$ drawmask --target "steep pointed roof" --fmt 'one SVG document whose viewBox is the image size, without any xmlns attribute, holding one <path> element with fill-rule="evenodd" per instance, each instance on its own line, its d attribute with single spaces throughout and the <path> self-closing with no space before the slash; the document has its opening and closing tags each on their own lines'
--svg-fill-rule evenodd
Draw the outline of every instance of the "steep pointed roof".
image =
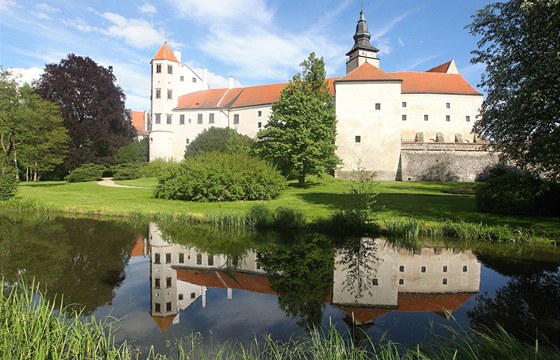
<svg viewBox="0 0 560 360">
<path fill-rule="evenodd" d="M 164 317 L 160 316 L 152 316 L 153 319 L 156 323 L 162 332 L 166 332 L 171 324 L 172 324 L 176 316 L 176 314 L 172 314 Z"/>
<path fill-rule="evenodd" d="M 364 81 L 400 81 L 399 78 L 387 73 L 380 69 L 369 63 L 365 63 L 353 70 L 345 76 L 335 81 L 337 82 L 341 82 Z"/>
<path fill-rule="evenodd" d="M 371 35 L 368 30 L 368 25 L 364 15 L 363 9 L 360 12 L 360 18 L 356 26 L 355 36 L 353 36 L 355 43 L 353 47 L 346 55 L 348 56 L 352 53 L 357 49 L 369 50 L 370 51 L 378 52 L 379 50 L 371 45 L 370 41 Z"/>
<path fill-rule="evenodd" d="M 173 52 L 165 41 L 152 60 L 166 60 L 175 62 L 179 62 Z"/>
<path fill-rule="evenodd" d="M 454 60 L 452 58 L 452 60 L 428 70 L 426 72 L 444 73 L 451 74 L 458 74 L 458 71 Z"/>
</svg>

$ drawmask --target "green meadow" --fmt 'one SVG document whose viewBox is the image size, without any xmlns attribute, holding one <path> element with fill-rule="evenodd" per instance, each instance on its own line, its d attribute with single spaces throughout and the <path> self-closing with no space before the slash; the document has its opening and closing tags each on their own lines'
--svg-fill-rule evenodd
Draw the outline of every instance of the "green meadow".
<svg viewBox="0 0 560 360">
<path fill-rule="evenodd" d="M 290 182 L 288 187 L 278 199 L 263 202 L 251 201 L 213 203 L 203 203 L 157 199 L 152 196 L 157 183 L 157 178 L 149 178 L 117 182 L 122 185 L 136 186 L 142 188 L 125 188 L 101 186 L 94 182 L 84 183 L 51 182 L 21 183 L 15 200 L 7 201 L 0 205 L 7 209 L 28 209 L 75 214 L 127 217 L 143 217 L 153 219 L 183 219 L 187 217 L 203 220 L 218 214 L 225 214 L 243 216 L 256 204 L 262 204 L 273 210 L 279 207 L 287 207 L 302 212 L 309 224 L 330 218 L 332 214 L 338 211 L 352 208 L 356 196 L 349 194 L 350 181 L 325 177 L 319 178 L 311 177 L 304 188 L 297 187 L 295 182 Z M 536 238 L 557 242 L 560 237 L 560 222 L 558 218 L 526 216 L 514 216 L 482 213 L 477 211 L 474 197 L 471 190 L 476 187 L 477 183 L 396 182 L 375 182 L 376 199 L 375 222 L 382 228 L 389 222 L 409 218 L 414 219 L 425 226 L 442 223 L 447 221 L 488 226 L 504 226 L 529 232 Z"/>
</svg>

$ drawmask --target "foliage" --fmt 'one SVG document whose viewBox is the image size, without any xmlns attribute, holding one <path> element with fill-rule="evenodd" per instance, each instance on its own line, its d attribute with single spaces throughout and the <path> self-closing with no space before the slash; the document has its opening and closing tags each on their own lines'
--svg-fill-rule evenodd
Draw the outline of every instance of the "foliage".
<svg viewBox="0 0 560 360">
<path fill-rule="evenodd" d="M 265 200 L 276 198 L 285 187 L 285 180 L 274 168 L 264 161 L 255 158 L 245 154 L 230 154 L 214 152 L 210 153 L 203 153 L 193 158 L 185 159 L 179 166 L 168 173 L 162 175 L 154 197 L 168 199 L 202 201 L 212 201 Z"/>
<path fill-rule="evenodd" d="M 85 164 L 75 169 L 66 177 L 66 181 L 71 182 L 83 182 L 98 181 L 102 179 L 103 173 L 109 169 L 103 165 L 88 163 L 90 164 Z"/>
<path fill-rule="evenodd" d="M 8 200 L 14 198 L 17 192 L 18 182 L 16 176 L 17 173 L 13 167 L 0 162 L 0 201 Z"/>
<path fill-rule="evenodd" d="M 113 166 L 111 168 L 113 175 L 114 180 L 129 180 L 141 178 L 143 169 L 147 163 L 139 162 L 128 162 L 130 163 L 125 163 Z"/>
<path fill-rule="evenodd" d="M 130 119 L 130 114 L 125 108 L 125 96 L 122 89 L 115 84 L 116 80 L 111 68 L 104 68 L 90 58 L 69 54 L 66 59 L 61 60 L 58 64 L 47 64 L 43 73 L 36 84 L 38 94 L 45 99 L 52 101 L 59 105 L 65 125 L 71 138 L 69 149 L 72 155 L 65 164 L 67 170 L 72 170 L 83 164 L 90 163 L 102 163 L 109 166 L 114 163 L 117 150 L 132 141 L 136 134 Z"/>
<path fill-rule="evenodd" d="M 139 140 L 134 141 L 118 149 L 116 155 L 116 164 L 122 164 L 136 162 L 148 162 L 148 138 L 146 138 Z"/>
<path fill-rule="evenodd" d="M 296 74 L 287 86 L 282 90 L 279 101 L 272 106 L 272 113 L 269 121 L 258 134 L 258 141 L 255 152 L 263 158 L 270 160 L 286 176 L 293 176 L 297 178 L 299 186 L 304 186 L 306 176 L 311 174 L 320 175 L 334 168 L 340 161 L 335 154 L 336 117 L 333 97 L 330 93 L 325 78 L 325 68 L 324 61 L 315 57 L 315 53 L 311 53 L 308 58 L 300 64 L 303 68 L 302 73 Z"/>
<path fill-rule="evenodd" d="M 488 95 L 483 103 L 481 117 L 475 124 L 474 130 L 492 141 L 493 146 L 498 152 L 536 174 L 541 174 L 552 180 L 560 181 L 560 88 L 557 83 L 560 76 L 560 2 L 556 0 L 510 0 L 489 4 L 475 14 L 469 27 L 471 34 L 481 37 L 478 43 L 478 49 L 473 51 L 474 57 L 471 62 L 475 64 L 482 64 L 486 66 L 486 72 L 482 77 L 481 84 Z"/>
<path fill-rule="evenodd" d="M 489 179 L 478 187 L 475 194 L 477 206 L 480 211 L 508 214 L 529 214 L 552 215 L 560 215 L 560 184 L 553 184 L 534 177 L 530 174 L 519 172 L 511 172 Z"/>
<path fill-rule="evenodd" d="M 38 180 L 41 175 L 49 172 L 64 162 L 69 138 L 58 108 L 54 103 L 41 99 L 28 84 L 18 87 L 15 79 L 9 71 L 1 70 L 0 77 L 0 96 L 1 100 L 0 109 L 0 140 L 4 154 L 3 160 L 13 162 L 20 172 L 25 173 L 27 180 Z"/>
<path fill-rule="evenodd" d="M 249 224 L 256 227 L 274 227 L 286 229 L 301 228 L 305 226 L 306 222 L 305 215 L 300 210 L 285 206 L 279 206 L 273 211 L 263 204 L 259 204 L 252 206 L 247 216 Z"/>
<path fill-rule="evenodd" d="M 221 128 L 211 127 L 210 129 L 202 131 L 186 148 L 185 154 L 185 158 L 192 157 L 204 152 L 219 152 L 233 154 L 249 154 L 250 150 L 254 144 L 254 140 L 247 136 L 238 133 L 235 129 L 229 128 Z"/>
<path fill-rule="evenodd" d="M 179 164 L 172 161 L 168 161 L 164 159 L 159 158 L 149 162 L 142 168 L 141 173 L 142 177 L 150 178 L 155 177 L 159 177 L 166 173 L 171 171 L 179 166 Z"/>
</svg>

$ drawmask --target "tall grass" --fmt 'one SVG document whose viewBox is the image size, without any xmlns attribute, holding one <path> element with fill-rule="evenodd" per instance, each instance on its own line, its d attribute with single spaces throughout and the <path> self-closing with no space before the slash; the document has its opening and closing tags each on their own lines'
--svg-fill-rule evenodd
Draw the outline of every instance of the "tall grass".
<svg viewBox="0 0 560 360">
<path fill-rule="evenodd" d="M 438 223 L 424 224 L 420 229 L 421 235 L 431 237 L 450 237 L 462 240 L 484 240 L 506 242 L 516 243 L 523 242 L 528 242 L 537 238 L 533 231 L 519 228 L 515 228 L 505 225 L 500 225 L 490 226 L 479 223 L 470 223 L 462 221 L 456 221 L 444 220 Z"/>
</svg>

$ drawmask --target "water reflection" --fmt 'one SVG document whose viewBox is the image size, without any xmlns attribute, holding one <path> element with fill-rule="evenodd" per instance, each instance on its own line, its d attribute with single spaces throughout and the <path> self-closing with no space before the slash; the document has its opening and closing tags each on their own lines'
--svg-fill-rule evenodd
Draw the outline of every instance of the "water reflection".
<svg viewBox="0 0 560 360">
<path fill-rule="evenodd" d="M 481 265 L 470 250 L 460 251 L 440 246 L 423 246 L 413 250 L 395 248 L 382 239 L 358 238 L 349 239 L 335 253 L 329 240 L 324 235 L 303 233 L 295 235 L 288 244 L 280 243 L 265 246 L 258 250 L 248 249 L 244 255 L 239 257 L 236 266 L 232 266 L 227 255 L 209 253 L 190 247 L 166 241 L 155 224 L 150 224 L 149 250 L 151 261 L 151 313 L 163 332 L 171 325 L 179 323 L 180 310 L 184 310 L 200 299 L 202 309 L 206 308 L 206 293 L 209 288 L 225 289 L 224 296 L 231 300 L 234 290 L 243 290 L 256 293 L 277 295 L 280 308 L 288 315 L 296 319 L 298 324 L 304 328 L 321 325 L 325 304 L 333 305 L 347 314 L 347 321 L 356 326 L 372 323 L 376 318 L 389 312 L 432 312 L 448 317 L 475 293 L 479 291 L 480 285 Z"/>
</svg>

